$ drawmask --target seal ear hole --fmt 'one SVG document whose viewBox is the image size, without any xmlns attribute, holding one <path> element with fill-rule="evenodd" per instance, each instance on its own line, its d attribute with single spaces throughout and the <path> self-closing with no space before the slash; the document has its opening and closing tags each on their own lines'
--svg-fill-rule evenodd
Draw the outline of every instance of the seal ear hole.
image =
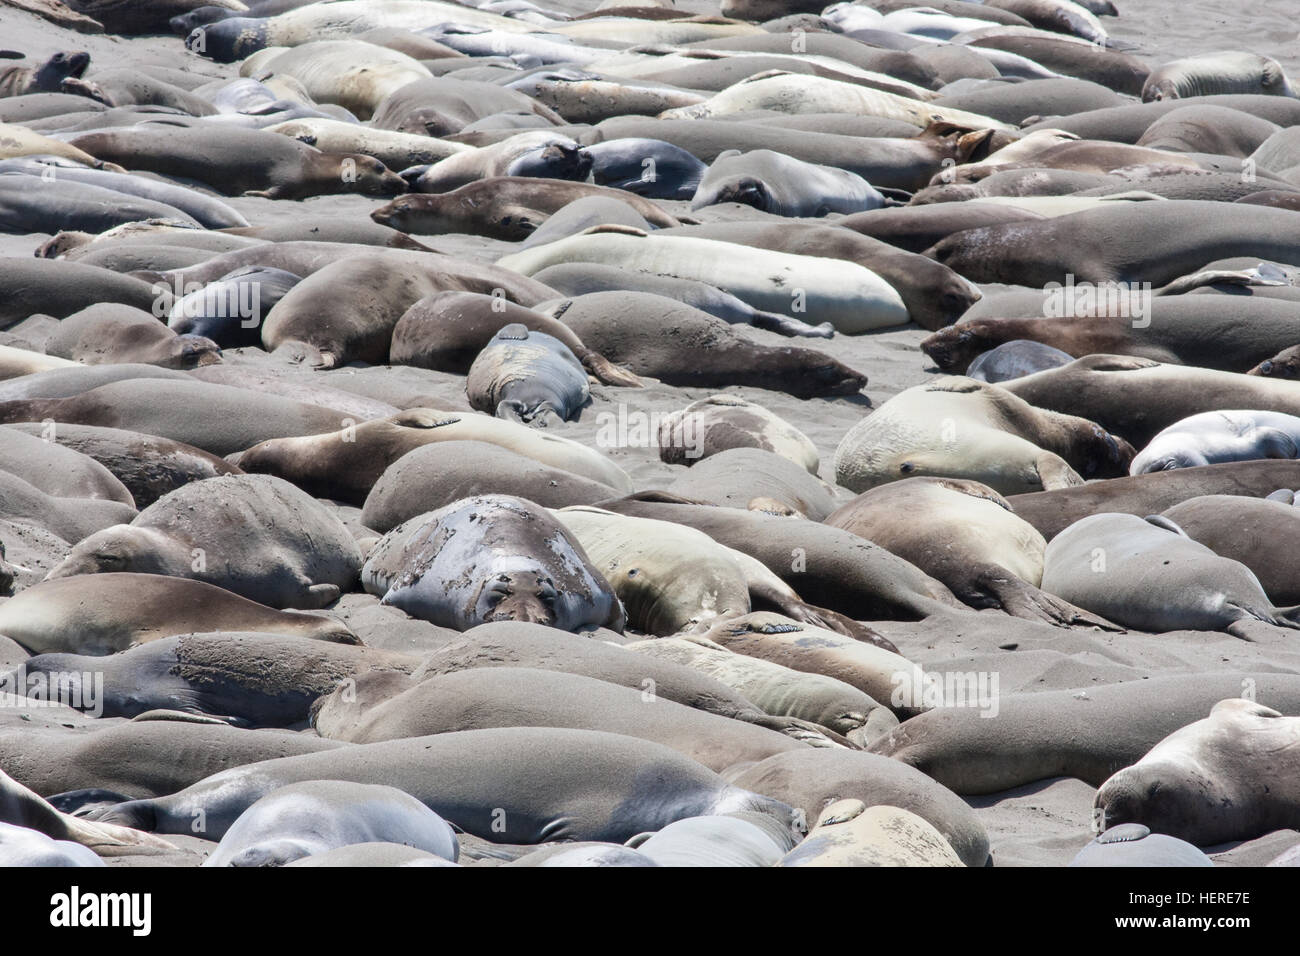
<svg viewBox="0 0 1300 956">
<path fill-rule="evenodd" d="M 899 467 L 899 472 L 904 475 L 910 475 L 914 473 L 916 469 L 915 463 L 910 462 L 903 462 Z"/>
</svg>

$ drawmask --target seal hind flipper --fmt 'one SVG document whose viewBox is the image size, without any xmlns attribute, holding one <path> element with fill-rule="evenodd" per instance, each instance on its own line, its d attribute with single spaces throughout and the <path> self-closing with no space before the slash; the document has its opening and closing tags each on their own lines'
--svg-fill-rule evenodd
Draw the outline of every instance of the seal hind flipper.
<svg viewBox="0 0 1300 956">
<path fill-rule="evenodd" d="M 1056 627 L 1081 626 L 1092 626 L 1121 633 L 1124 629 L 1115 624 L 1031 585 L 1014 576 L 998 570 L 981 575 L 980 583 L 999 607 L 1011 616 L 1046 623 Z"/>
<path fill-rule="evenodd" d="M 614 363 L 602 355 L 593 351 L 587 351 L 581 357 L 581 361 L 585 369 L 605 385 L 628 387 L 644 387 L 644 382 L 632 372 Z"/>
</svg>

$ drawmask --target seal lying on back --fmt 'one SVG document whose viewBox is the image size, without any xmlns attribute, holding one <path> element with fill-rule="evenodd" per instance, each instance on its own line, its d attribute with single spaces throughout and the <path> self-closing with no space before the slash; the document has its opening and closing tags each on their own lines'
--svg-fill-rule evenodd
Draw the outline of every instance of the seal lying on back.
<svg viewBox="0 0 1300 956">
<path fill-rule="evenodd" d="M 1237 698 L 1216 703 L 1208 717 L 1178 730 L 1160 742 L 1137 763 L 1115 774 L 1100 787 L 1094 802 L 1107 829 L 1118 824 L 1135 823 L 1201 846 L 1246 839 L 1300 825 L 1300 786 L 1295 764 L 1300 753 L 1300 717 L 1285 717 L 1278 711 L 1253 701 Z"/>
<path fill-rule="evenodd" d="M 1264 459 L 1300 458 L 1300 417 L 1276 412 L 1235 410 L 1223 410 L 1190 416 L 1164 429 L 1133 459 L 1129 469 L 1132 475 L 1233 461 Z"/>
<path fill-rule="evenodd" d="M 210 777 L 172 796 L 120 804 L 97 816 L 103 821 L 159 832 L 189 832 L 197 811 L 204 813 L 208 838 L 220 838 L 247 807 L 276 788 L 301 781 L 326 779 L 387 784 L 409 793 L 462 831 L 490 841 L 531 844 L 556 840 L 624 841 L 642 832 L 658 830 L 679 818 L 744 810 L 763 813 L 788 826 L 795 820 L 791 808 L 779 801 L 734 787 L 705 767 L 660 744 L 597 731 L 524 727 L 467 731 L 361 745 L 246 765 Z M 533 786 L 520 788 L 520 780 L 533 781 Z"/>
<path fill-rule="evenodd" d="M 902 557 L 947 585 L 957 597 L 974 608 L 999 607 L 1011 615 L 1062 626 L 1074 623 L 1105 624 L 1072 605 L 1040 590 L 1046 541 L 1031 525 L 1016 516 L 1005 499 L 991 488 L 974 481 L 932 478 L 912 478 L 871 489 L 829 516 L 825 523 L 854 533 Z"/>
<path fill-rule="evenodd" d="M 279 608 L 320 608 L 332 603 L 355 583 L 362 559 L 354 539 L 340 521 L 306 493 L 280 478 L 266 475 L 230 475 L 193 483 L 171 492 L 141 512 L 129 525 L 120 525 L 100 531 L 79 542 L 70 555 L 47 576 L 52 579 L 107 572 L 135 572 L 170 575 L 206 581 L 267 606 Z"/>
<path fill-rule="evenodd" d="M 1214 867 L 1214 861 L 1191 844 L 1165 834 L 1152 833 L 1148 827 L 1140 824 L 1121 824 L 1108 830 L 1094 839 L 1069 862 L 1069 867 Z"/>
<path fill-rule="evenodd" d="M 523 324 L 510 324 L 498 331 L 480 353 L 468 371 L 466 391 L 473 408 L 513 421 L 544 426 L 556 420 L 565 421 L 575 417 L 578 411 L 589 399 L 587 372 L 565 344 L 543 332 L 530 332 Z"/>
<path fill-rule="evenodd" d="M 333 618 L 271 609 L 204 582 L 159 575 L 128 573 L 108 573 L 44 581 L 0 604 L 0 631 L 34 654 L 59 652 L 98 655 L 114 653 L 157 638 L 215 629 L 273 632 L 351 644 L 360 642 L 348 627 Z"/>
<path fill-rule="evenodd" d="M 1188 537 L 1166 518 L 1142 519 L 1132 515 L 1105 513 L 1083 518 L 1061 532 L 1048 545 L 1044 557 L 1043 588 L 1111 619 L 1124 626 L 1157 633 L 1176 630 L 1222 631 L 1250 640 L 1241 627 L 1242 621 L 1259 620 L 1282 627 L 1300 629 L 1300 607 L 1278 608 L 1271 603 L 1254 574 L 1244 564 L 1222 557 Z"/>
<path fill-rule="evenodd" d="M 540 623 L 572 632 L 607 627 L 621 632 L 624 622 L 623 607 L 608 583 L 594 567 L 574 535 L 542 509 L 523 499 L 491 494 L 458 502 L 398 526 L 374 546 L 361 575 L 366 590 L 414 617 L 462 631 L 489 621 L 515 620 Z"/>
</svg>

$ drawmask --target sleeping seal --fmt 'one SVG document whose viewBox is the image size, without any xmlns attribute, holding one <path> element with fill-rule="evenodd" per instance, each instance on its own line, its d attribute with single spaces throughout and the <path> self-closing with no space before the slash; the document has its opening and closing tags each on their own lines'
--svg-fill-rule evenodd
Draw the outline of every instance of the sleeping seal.
<svg viewBox="0 0 1300 956">
<path fill-rule="evenodd" d="M 605 627 L 621 632 L 625 620 L 621 603 L 574 536 L 544 510 L 523 499 L 501 495 L 486 495 L 457 502 L 399 525 L 373 548 L 363 568 L 362 581 L 367 591 L 414 617 L 463 631 L 489 621 L 515 620 L 541 623 L 570 632 Z"/>
<path fill-rule="evenodd" d="M 356 582 L 362 557 L 351 534 L 331 512 L 287 481 L 268 475 L 228 475 L 188 484 L 160 498 L 127 524 L 104 529 L 82 540 L 47 577 L 53 579 L 108 572 L 135 572 L 176 576 L 205 581 L 270 607 L 315 609 L 329 605 Z"/>
<path fill-rule="evenodd" d="M 1156 435 L 1134 458 L 1130 466 L 1131 475 L 1235 461 L 1262 459 L 1300 459 L 1300 417 L 1278 412 L 1239 410 L 1222 410 L 1193 415 L 1169 426 Z"/>
<path fill-rule="evenodd" d="M 1300 825 L 1300 776 L 1295 763 L 1300 753 L 1300 718 L 1286 716 L 1257 702 L 1236 698 L 1217 702 L 1208 717 L 1184 727 L 1162 740 L 1141 760 L 1111 777 L 1098 790 L 1094 804 L 1106 829 L 1133 822 L 1200 846 L 1256 837 L 1280 829 L 1293 829 Z"/>
<path fill-rule="evenodd" d="M 1241 623 L 1256 619 L 1285 628 L 1300 629 L 1300 607 L 1276 608 L 1268 598 L 1255 575 L 1243 564 L 1221 556 L 1189 538 L 1166 518 L 1143 519 L 1131 514 L 1102 513 L 1081 519 L 1058 534 L 1046 547 L 1042 588 L 1127 627 L 1158 633 L 1176 630 L 1224 631 L 1250 641 Z"/>
<path fill-rule="evenodd" d="M 740 203 L 780 217 L 822 217 L 832 213 L 850 214 L 884 207 L 888 203 L 884 196 L 862 177 L 846 170 L 804 162 L 770 150 L 756 150 L 744 153 L 738 150 L 730 150 L 719 155 L 703 175 L 691 201 L 691 208 L 695 210 L 721 203 Z"/>
<path fill-rule="evenodd" d="M 852 532 L 891 551 L 946 584 L 958 598 L 974 608 L 998 607 L 1014 616 L 1059 625 L 1105 623 L 1040 589 L 1046 543 L 1041 534 L 1014 513 L 1009 503 L 992 488 L 970 480 L 920 477 L 887 484 L 864 493 L 829 516 L 825 524 Z"/>
<path fill-rule="evenodd" d="M 511 421 L 542 426 L 576 417 L 578 410 L 589 401 L 588 376 L 581 363 L 564 343 L 542 332 L 532 331 L 522 324 L 511 324 L 500 329 L 480 352 L 468 372 L 465 390 L 473 408 Z"/>
</svg>

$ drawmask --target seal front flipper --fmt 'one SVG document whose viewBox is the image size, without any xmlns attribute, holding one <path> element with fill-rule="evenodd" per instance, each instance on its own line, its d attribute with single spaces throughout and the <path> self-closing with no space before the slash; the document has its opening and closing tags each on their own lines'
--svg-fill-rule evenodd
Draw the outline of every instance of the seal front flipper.
<svg viewBox="0 0 1300 956">
<path fill-rule="evenodd" d="M 336 602 L 341 596 L 341 589 L 335 584 L 324 583 L 306 586 L 306 599 L 303 605 L 304 609 L 320 609 Z"/>
<path fill-rule="evenodd" d="M 1084 479 L 1063 459 L 1051 452 L 1044 452 L 1036 458 L 1035 467 L 1043 490 L 1048 491 L 1084 485 Z"/>
</svg>

